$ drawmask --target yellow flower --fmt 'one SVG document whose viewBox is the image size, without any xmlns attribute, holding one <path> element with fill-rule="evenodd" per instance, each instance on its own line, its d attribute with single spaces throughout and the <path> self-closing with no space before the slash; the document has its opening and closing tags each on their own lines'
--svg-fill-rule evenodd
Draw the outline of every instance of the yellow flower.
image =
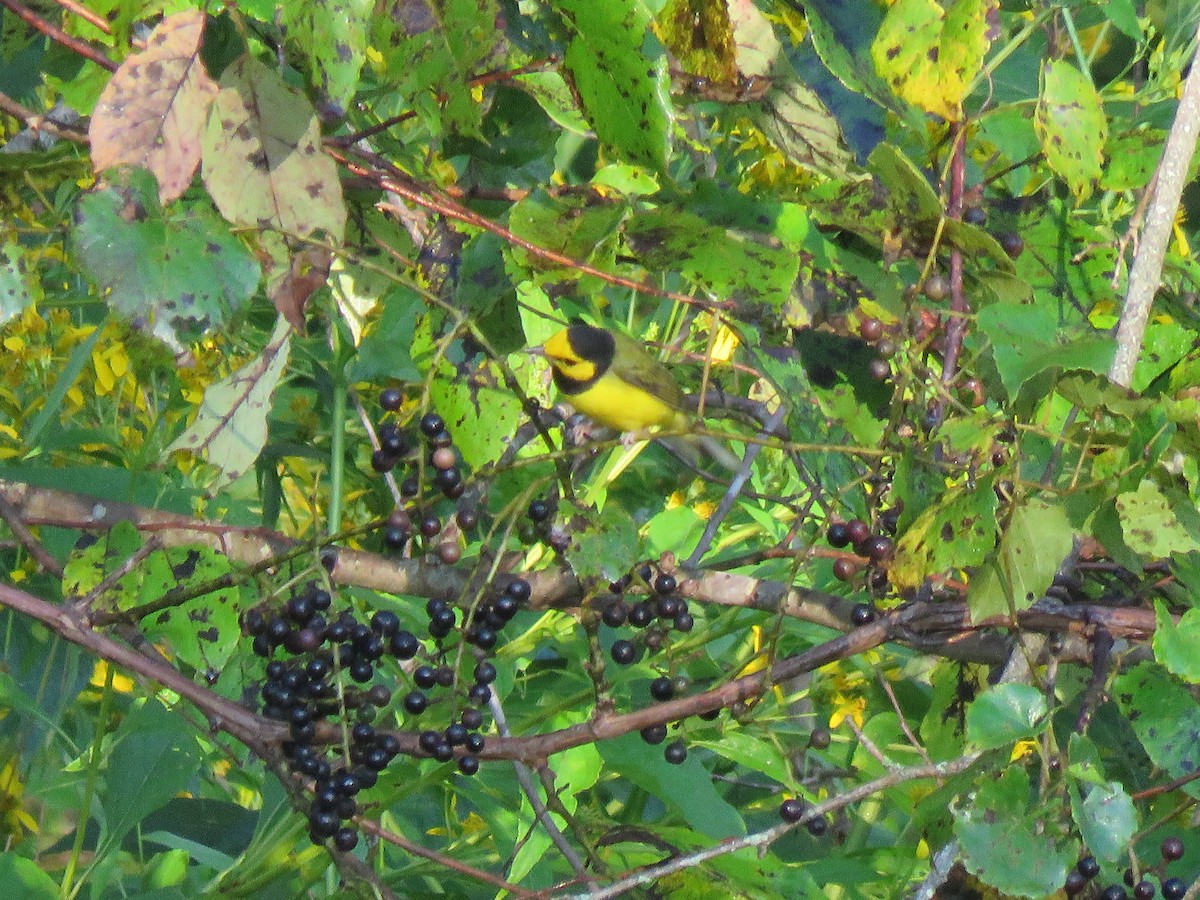
<svg viewBox="0 0 1200 900">
<path fill-rule="evenodd" d="M 837 701 L 837 707 L 830 717 L 828 728 L 835 729 L 840 726 L 845 719 L 851 718 L 860 729 L 864 723 L 863 713 L 866 707 L 866 700 L 862 697 L 849 698 L 838 694 Z"/>
</svg>

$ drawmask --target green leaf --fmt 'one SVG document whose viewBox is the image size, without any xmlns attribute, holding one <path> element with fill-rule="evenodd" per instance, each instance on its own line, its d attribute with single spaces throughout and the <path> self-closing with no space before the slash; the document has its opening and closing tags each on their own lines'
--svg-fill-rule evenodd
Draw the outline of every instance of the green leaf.
<svg viewBox="0 0 1200 900">
<path fill-rule="evenodd" d="M 576 575 L 581 579 L 596 578 L 612 582 L 627 572 L 642 558 L 637 526 L 628 512 L 616 504 L 606 504 L 600 515 L 580 510 L 570 520 L 573 540 L 565 555 Z M 571 505 L 560 505 L 560 512 Z"/>
<path fill-rule="evenodd" d="M 176 348 L 182 339 L 177 333 L 186 323 L 196 323 L 203 329 L 222 324 L 253 294 L 260 277 L 259 266 L 241 243 L 217 219 L 197 204 L 166 213 L 159 204 L 153 176 L 142 170 L 132 170 L 125 180 L 83 196 L 79 204 L 74 238 L 85 268 L 92 274 L 114 308 L 125 317 L 151 322 L 156 335 Z"/>
<path fill-rule="evenodd" d="M 1098 785 L 1084 786 L 1077 784 L 1071 785 L 1070 797 L 1073 817 L 1085 845 L 1094 856 L 1107 862 L 1116 863 L 1123 857 L 1137 828 L 1138 817 L 1131 798 L 1119 782 L 1111 781 Z"/>
<path fill-rule="evenodd" d="M 611 268 L 611 263 L 595 259 L 607 248 L 606 256 L 611 257 L 615 246 L 614 239 L 620 224 L 629 211 L 624 202 L 598 202 L 592 197 L 578 196 L 559 198 L 538 191 L 514 205 L 509 214 L 509 228 L 519 237 L 572 259 L 597 264 L 601 268 Z M 511 252 L 517 263 L 529 269 L 550 269 L 560 273 L 562 266 L 514 246 Z"/>
<path fill-rule="evenodd" d="M 558 5 L 573 33 L 564 57 L 565 72 L 580 98 L 585 114 L 604 147 L 622 158 L 655 171 L 664 171 L 671 149 L 672 112 L 666 54 L 650 28 L 651 16 L 641 0 L 607 0 L 601 4 L 590 0 L 559 0 Z"/>
<path fill-rule="evenodd" d="M 219 475 L 211 489 L 227 486 L 247 472 L 261 453 L 267 438 L 267 422 L 271 407 L 271 399 L 288 361 L 290 349 L 290 325 L 280 316 L 270 341 L 260 355 L 229 376 L 214 383 L 206 389 L 199 412 L 193 424 L 168 447 L 168 452 L 187 450 L 201 456 L 218 469 Z"/>
<path fill-rule="evenodd" d="M 149 616 L 142 625 L 149 640 L 165 642 L 180 661 L 200 672 L 219 672 L 230 659 L 237 648 L 241 634 L 239 617 L 246 604 L 237 589 L 227 588 L 199 596 Z M 208 547 L 167 548 L 150 555 L 143 567 L 140 603 L 158 599 L 171 589 L 207 583 L 230 573 L 232 569 L 228 556 Z"/>
<path fill-rule="evenodd" d="M 1200 684 L 1200 609 L 1190 609 L 1185 611 L 1176 625 L 1163 600 L 1155 599 L 1156 623 L 1153 642 L 1155 659 L 1173 674 L 1189 683 Z"/>
<path fill-rule="evenodd" d="M 306 55 L 312 71 L 327 98 L 344 108 L 352 97 L 358 85 L 361 68 L 366 57 L 368 24 L 375 6 L 372 0 L 311 0 L 300 4 L 281 4 L 280 9 L 288 41 Z"/>
<path fill-rule="evenodd" d="M 58 884 L 34 861 L 12 852 L 0 853 L 0 884 L 4 884 L 9 896 L 22 898 L 22 900 L 53 900 L 59 896 Z"/>
<path fill-rule="evenodd" d="M 18 316 L 42 296 L 37 270 L 30 265 L 31 256 L 17 244 L 5 243 L 0 249 L 0 325 Z"/>
<path fill-rule="evenodd" d="M 457 369 L 444 359 L 430 388 L 430 396 L 433 406 L 444 418 L 465 463 L 476 469 L 498 460 L 508 446 L 519 423 L 525 415 L 520 401 L 504 384 L 497 363 L 478 356 L 475 361 L 466 363 Z M 516 370 L 532 366 L 530 359 L 522 359 Z"/>
<path fill-rule="evenodd" d="M 1150 663 L 1141 663 L 1133 669 L 1119 676 L 1114 683 L 1114 698 L 1132 726 L 1151 761 L 1173 778 L 1188 776 L 1200 769 L 1200 706 L 1195 698 L 1160 666 Z M 1190 780 L 1180 788 L 1191 796 L 1200 798 L 1200 783 Z"/>
<path fill-rule="evenodd" d="M 413 340 L 419 318 L 425 309 L 423 297 L 406 285 L 395 285 L 380 301 L 381 310 L 360 344 L 350 371 L 351 380 L 358 382 L 375 382 L 391 380 L 419 382 L 422 374 L 412 358 Z"/>
<path fill-rule="evenodd" d="M 1050 60 L 1043 66 L 1043 84 L 1035 114 L 1035 127 L 1048 163 L 1052 169 L 1066 181 L 1078 203 L 1089 196 L 1101 175 L 1104 160 L 1103 151 L 1108 131 L 1107 121 L 1099 95 L 1089 78 L 1066 60 Z"/>
<path fill-rule="evenodd" d="M 730 299 L 779 307 L 788 298 L 798 271 L 798 260 L 794 253 L 754 241 L 735 232 L 714 226 L 684 209 L 662 207 L 632 218 L 625 227 L 626 241 L 643 265 L 654 271 L 677 271 L 720 299 Z"/>
<path fill-rule="evenodd" d="M 124 835 L 147 815 L 165 804 L 186 787 L 195 776 L 200 757 L 196 739 L 185 720 L 175 713 L 166 709 L 154 698 L 145 701 L 126 717 L 116 734 L 107 770 L 107 795 L 104 802 L 106 817 L 106 841 L 113 845 L 119 844 Z"/>
<path fill-rule="evenodd" d="M 1014 767 L 1006 770 L 997 779 L 981 783 L 972 802 L 955 810 L 954 832 L 961 845 L 967 869 L 987 884 L 1006 894 L 1038 898 L 1049 897 L 1061 888 L 1069 867 L 1075 861 L 1066 849 L 1057 847 L 1043 831 L 1042 817 L 1027 809 L 1030 786 L 1024 769 Z"/>
<path fill-rule="evenodd" d="M 655 748 L 648 748 L 638 734 L 628 734 L 619 738 L 597 744 L 607 768 L 620 774 L 679 813 L 692 829 L 715 840 L 746 834 L 745 824 L 737 810 L 717 793 L 711 774 L 697 760 L 694 753 L 681 765 L 669 765 Z"/>
<path fill-rule="evenodd" d="M 1007 616 L 1012 612 L 1026 609 L 1043 596 L 1052 583 L 1055 574 L 1072 547 L 1073 534 L 1065 509 L 1036 498 L 1016 507 L 995 558 L 970 584 L 968 600 L 974 622 L 992 616 Z"/>
<path fill-rule="evenodd" d="M 1106 336 L 1088 336 L 1065 343 L 1057 343 L 1054 339 L 1059 330 L 1056 314 L 1048 306 L 993 304 L 981 310 L 978 317 L 979 330 L 990 340 L 997 369 L 1009 397 L 1015 398 L 1022 385 L 1037 374 L 1052 369 L 1062 370 L 1081 369 L 1103 374 L 1108 370 L 1115 348 L 1113 340 Z"/>
<path fill-rule="evenodd" d="M 1123 538 L 1129 549 L 1153 559 L 1160 559 L 1175 553 L 1185 553 L 1200 550 L 1200 544 L 1178 519 L 1167 498 L 1157 484 L 1149 479 L 1143 479 L 1136 491 L 1123 493 L 1116 498 L 1116 507 L 1120 518 Z"/>
<path fill-rule="evenodd" d="M 969 705 L 966 719 L 968 740 L 983 749 L 993 749 L 1032 737 L 1041 732 L 1046 723 L 1047 704 L 1044 694 L 1034 686 L 1010 683 L 999 685 L 987 691 Z"/>
<path fill-rule="evenodd" d="M 698 740 L 689 742 L 691 746 L 708 748 L 713 752 L 745 768 L 762 773 L 780 784 L 788 784 L 791 780 L 791 773 L 789 761 L 779 750 L 775 743 L 765 735 L 753 735 L 743 731 L 726 730 L 719 739 L 710 741 Z"/>
<path fill-rule="evenodd" d="M 764 132 L 791 161 L 834 178 L 846 178 L 854 169 L 854 161 L 851 153 L 846 149 L 838 120 L 829 110 L 816 92 L 799 77 L 786 62 L 782 61 L 772 68 L 772 88 L 763 102 L 759 121 Z"/>
<path fill-rule="evenodd" d="M 420 0 L 397 8 L 397 14 L 374 15 L 372 24 L 380 31 L 371 44 L 384 53 L 379 80 L 406 100 L 401 109 L 415 109 L 434 133 L 479 134 L 482 108 L 472 95 L 471 77 L 492 58 L 503 35 L 497 27 L 501 14 L 497 0 Z"/>
<path fill-rule="evenodd" d="M 929 576 L 979 565 L 994 547 L 997 528 L 995 513 L 997 501 L 990 477 L 984 477 L 972 488 L 964 486 L 948 490 L 941 501 L 929 507 L 904 529 L 897 543 L 894 559 L 889 569 L 891 580 L 898 588 L 915 588 Z"/>
</svg>

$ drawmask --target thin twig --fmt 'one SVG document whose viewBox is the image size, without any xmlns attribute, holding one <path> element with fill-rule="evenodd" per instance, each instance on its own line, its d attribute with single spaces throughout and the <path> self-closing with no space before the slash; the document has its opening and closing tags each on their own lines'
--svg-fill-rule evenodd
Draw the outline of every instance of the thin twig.
<svg viewBox="0 0 1200 900">
<path fill-rule="evenodd" d="M 0 0 L 0 4 L 7 8 L 19 18 L 41 33 L 94 63 L 111 72 L 115 72 L 119 65 L 103 53 L 85 42 L 71 36 L 61 29 L 40 17 L 34 12 L 15 0 Z"/>
<path fill-rule="evenodd" d="M 19 512 L 5 497 L 0 496 L 0 517 L 9 527 L 16 538 L 42 569 L 61 578 L 64 573 L 64 567 L 45 547 L 22 520 Z"/>
</svg>

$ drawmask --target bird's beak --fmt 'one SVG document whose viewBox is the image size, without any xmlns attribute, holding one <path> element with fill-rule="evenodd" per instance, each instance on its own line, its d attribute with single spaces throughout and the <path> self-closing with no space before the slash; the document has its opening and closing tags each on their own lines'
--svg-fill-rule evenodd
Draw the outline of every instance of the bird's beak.
<svg viewBox="0 0 1200 900">
<path fill-rule="evenodd" d="M 538 357 L 545 358 L 546 356 L 544 346 L 538 344 L 538 346 L 526 348 L 523 352 L 532 357 Z"/>
</svg>

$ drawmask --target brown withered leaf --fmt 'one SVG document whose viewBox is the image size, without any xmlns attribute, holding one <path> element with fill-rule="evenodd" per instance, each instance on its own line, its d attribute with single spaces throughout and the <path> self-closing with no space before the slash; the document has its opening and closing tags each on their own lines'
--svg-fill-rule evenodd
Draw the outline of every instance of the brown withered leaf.
<svg viewBox="0 0 1200 900">
<path fill-rule="evenodd" d="M 89 126 L 93 165 L 97 172 L 120 165 L 140 166 L 152 171 L 158 180 L 160 200 L 165 203 L 178 198 L 190 184 L 201 158 L 201 135 L 207 120 L 208 109 L 217 93 L 217 87 L 204 69 L 198 54 L 206 15 L 193 9 L 166 17 L 153 31 L 144 50 L 126 58 L 102 92 Z"/>
<path fill-rule="evenodd" d="M 270 292 L 270 297 L 278 312 L 301 334 L 304 329 L 304 311 L 308 300 L 328 279 L 333 254 L 325 248 L 312 246 L 292 255 L 288 273 Z"/>
</svg>

